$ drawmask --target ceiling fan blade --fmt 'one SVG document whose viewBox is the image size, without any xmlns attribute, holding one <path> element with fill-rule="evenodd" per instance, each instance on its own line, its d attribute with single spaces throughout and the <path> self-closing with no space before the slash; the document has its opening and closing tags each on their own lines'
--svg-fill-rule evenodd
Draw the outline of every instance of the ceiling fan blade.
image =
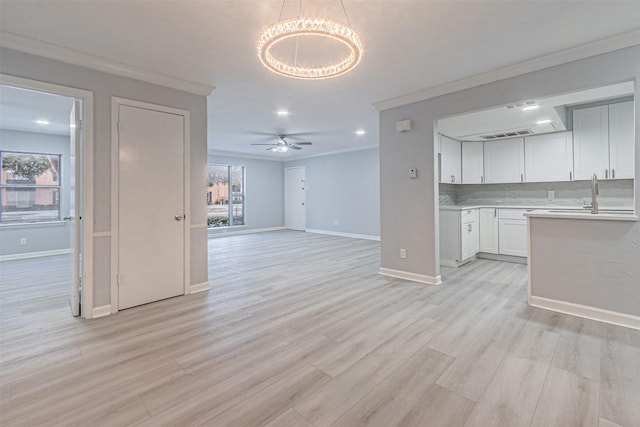
<svg viewBox="0 0 640 427">
<path fill-rule="evenodd" d="M 297 145 L 312 145 L 312 142 L 293 142 L 290 144 Z"/>
<path fill-rule="evenodd" d="M 276 147 L 270 147 L 272 148 L 267 148 L 266 151 L 276 151 Z"/>
<path fill-rule="evenodd" d="M 277 144 L 261 143 L 253 143 L 251 144 L 250 145 L 275 145 Z"/>
<path fill-rule="evenodd" d="M 303 147 L 299 147 L 293 144 L 288 145 L 289 148 L 296 150 L 301 150 L 302 148 Z"/>
</svg>

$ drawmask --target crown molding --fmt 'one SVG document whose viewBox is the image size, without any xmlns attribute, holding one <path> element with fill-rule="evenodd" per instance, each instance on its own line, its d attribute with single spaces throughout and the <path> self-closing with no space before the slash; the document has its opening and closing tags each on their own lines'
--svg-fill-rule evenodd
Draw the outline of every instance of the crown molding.
<svg viewBox="0 0 640 427">
<path fill-rule="evenodd" d="M 640 44 L 640 29 L 630 31 L 607 38 L 584 44 L 521 62 L 512 65 L 432 87 L 416 92 L 392 98 L 374 103 L 373 105 L 378 111 L 382 111 L 401 106 L 429 99 L 478 86 L 559 65 Z"/>
<path fill-rule="evenodd" d="M 255 155 L 236 152 L 211 149 L 208 150 L 208 155 L 217 156 L 215 155 L 222 156 L 249 159 L 274 161 L 283 162 L 289 162 L 324 156 L 337 155 L 344 153 L 380 148 L 378 145 L 368 145 L 355 148 L 350 148 L 346 149 L 308 155 L 297 155 L 292 157 L 280 158 L 276 158 L 268 157 L 268 155 Z"/>
<path fill-rule="evenodd" d="M 214 90 L 214 86 L 181 79 L 165 74 L 133 66 L 105 58 L 46 42 L 26 37 L 11 32 L 0 31 L 0 46 L 18 51 L 72 64 L 104 72 L 147 82 L 203 96 L 207 96 Z"/>
</svg>

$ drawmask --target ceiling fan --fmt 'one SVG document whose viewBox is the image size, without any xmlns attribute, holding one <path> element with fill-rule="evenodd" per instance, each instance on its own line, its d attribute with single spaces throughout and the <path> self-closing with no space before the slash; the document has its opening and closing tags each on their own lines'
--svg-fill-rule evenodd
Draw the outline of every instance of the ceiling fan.
<svg viewBox="0 0 640 427">
<path fill-rule="evenodd" d="M 303 147 L 300 146 L 307 146 L 312 145 L 312 142 L 300 142 L 290 143 L 286 141 L 286 135 L 282 134 L 278 135 L 279 140 L 275 143 L 271 144 L 267 143 L 254 143 L 250 145 L 267 145 L 272 147 L 268 148 L 267 147 L 267 151 L 282 152 L 286 152 L 290 149 L 297 150 L 301 150 Z"/>
</svg>

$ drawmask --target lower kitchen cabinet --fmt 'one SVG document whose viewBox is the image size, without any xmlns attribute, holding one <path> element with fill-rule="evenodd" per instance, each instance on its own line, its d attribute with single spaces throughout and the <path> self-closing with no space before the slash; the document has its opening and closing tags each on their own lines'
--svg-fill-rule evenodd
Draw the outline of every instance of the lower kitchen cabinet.
<svg viewBox="0 0 640 427">
<path fill-rule="evenodd" d="M 498 208 L 479 208 L 479 252 L 494 254 L 499 254 L 499 231 Z"/>
<path fill-rule="evenodd" d="M 479 209 L 467 209 L 465 210 L 440 210 L 440 261 L 441 265 L 446 266 L 457 267 L 472 259 L 479 250 Z"/>
<path fill-rule="evenodd" d="M 505 255 L 517 256 L 522 257 L 527 257 L 528 253 L 527 234 L 527 221 L 524 215 L 525 210 L 521 209 L 499 209 L 498 218 L 499 216 L 499 228 L 498 232 L 499 238 L 499 253 Z"/>
</svg>

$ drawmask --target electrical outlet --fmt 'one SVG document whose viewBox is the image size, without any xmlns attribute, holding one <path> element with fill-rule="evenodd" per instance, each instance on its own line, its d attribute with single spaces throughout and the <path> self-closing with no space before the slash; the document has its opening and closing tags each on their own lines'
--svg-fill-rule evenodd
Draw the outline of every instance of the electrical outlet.
<svg viewBox="0 0 640 427">
<path fill-rule="evenodd" d="M 549 191 L 548 192 L 548 200 L 553 200 L 555 197 L 555 191 L 551 190 Z"/>
<path fill-rule="evenodd" d="M 400 258 L 402 259 L 406 259 L 406 251 L 403 247 L 403 249 L 400 249 Z"/>
<path fill-rule="evenodd" d="M 20 241 L 20 245 L 27 245 L 27 239 L 25 238 L 21 238 Z"/>
</svg>

